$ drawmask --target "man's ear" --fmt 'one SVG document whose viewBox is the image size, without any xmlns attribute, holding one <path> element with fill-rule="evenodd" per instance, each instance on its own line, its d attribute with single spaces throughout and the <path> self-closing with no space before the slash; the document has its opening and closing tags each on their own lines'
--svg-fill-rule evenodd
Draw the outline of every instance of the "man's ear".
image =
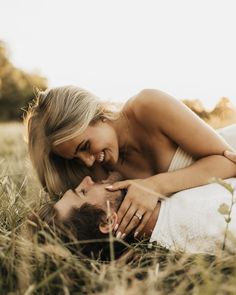
<svg viewBox="0 0 236 295">
<path fill-rule="evenodd" d="M 100 232 L 106 234 L 113 230 L 115 227 L 117 223 L 118 217 L 116 212 L 114 212 L 107 218 L 107 222 L 105 223 L 100 223 L 99 228 Z"/>
</svg>

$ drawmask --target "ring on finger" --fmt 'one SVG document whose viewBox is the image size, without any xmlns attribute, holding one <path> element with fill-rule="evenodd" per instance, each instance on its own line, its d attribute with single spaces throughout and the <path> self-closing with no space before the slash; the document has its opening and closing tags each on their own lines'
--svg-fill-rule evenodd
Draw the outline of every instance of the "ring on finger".
<svg viewBox="0 0 236 295">
<path fill-rule="evenodd" d="M 136 212 L 134 216 L 138 218 L 140 220 L 141 220 L 143 216 L 141 215 L 143 214 L 141 214 L 137 212 Z"/>
</svg>

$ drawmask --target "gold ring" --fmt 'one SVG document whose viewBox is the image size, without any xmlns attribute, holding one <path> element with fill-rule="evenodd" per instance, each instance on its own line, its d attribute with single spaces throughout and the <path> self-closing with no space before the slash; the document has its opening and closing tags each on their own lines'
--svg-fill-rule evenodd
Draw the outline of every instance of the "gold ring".
<svg viewBox="0 0 236 295">
<path fill-rule="evenodd" d="M 140 221 L 142 219 L 142 215 L 136 212 L 134 216 L 138 218 Z"/>
</svg>

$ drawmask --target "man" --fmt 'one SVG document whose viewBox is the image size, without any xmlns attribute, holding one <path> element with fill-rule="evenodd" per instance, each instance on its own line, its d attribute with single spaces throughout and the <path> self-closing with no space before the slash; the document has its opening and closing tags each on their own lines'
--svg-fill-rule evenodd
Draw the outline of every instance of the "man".
<svg viewBox="0 0 236 295">
<path fill-rule="evenodd" d="M 110 247 L 109 232 L 117 220 L 117 211 L 125 196 L 125 190 L 110 192 L 105 189 L 108 183 L 112 183 L 121 177 L 114 172 L 107 180 L 100 183 L 94 183 L 90 176 L 85 177 L 78 187 L 74 190 L 68 190 L 58 202 L 48 202 L 41 207 L 37 213 L 30 216 L 30 231 L 37 232 L 42 229 L 50 233 L 56 233 L 64 242 L 75 243 L 69 248 L 74 253 L 79 255 L 83 254 L 88 257 L 97 258 L 104 260 L 109 260 L 110 256 L 109 247 Z M 115 258 L 118 258 L 127 247 L 123 244 L 114 240 Z M 129 243 L 133 243 L 134 239 L 131 234 L 126 240 Z M 46 241 L 45 236 L 40 236 L 39 241 L 44 244 Z M 107 212 L 110 207 L 110 213 Z M 33 220 L 34 226 L 32 227 L 32 222 Z M 89 242 L 84 243 L 85 240 Z"/>
<path fill-rule="evenodd" d="M 137 236 L 142 239 L 143 235 L 151 241 L 155 241 L 160 245 L 171 250 L 184 251 L 192 253 L 206 253 L 215 254 L 224 247 L 224 240 L 226 231 L 227 221 L 229 226 L 227 234 L 233 236 L 226 241 L 226 245 L 230 251 L 235 248 L 235 241 L 230 240 L 236 233 L 236 209 L 233 205 L 232 198 L 233 189 L 231 186 L 225 187 L 217 183 L 212 183 L 206 185 L 179 192 L 166 199 L 158 201 L 155 209 L 142 232 Z M 81 243 L 79 251 L 88 256 L 96 258 L 102 255 L 106 260 L 109 256 L 109 237 L 113 234 L 117 219 L 117 212 L 122 201 L 125 195 L 125 191 L 118 191 L 110 192 L 106 190 L 107 183 L 95 183 L 88 175 L 74 191 L 68 190 L 58 202 L 46 204 L 39 212 L 39 217 L 48 224 L 68 230 L 73 237 Z M 116 243 L 115 248 L 116 258 L 120 255 L 124 249 L 121 243 Z M 138 226 L 141 218 L 137 212 L 132 221 Z M 129 243 L 135 240 L 132 233 L 126 237 L 121 237 Z M 232 185 L 236 185 L 236 178 L 232 178 L 228 180 Z M 44 210 L 47 206 L 50 210 Z"/>
</svg>

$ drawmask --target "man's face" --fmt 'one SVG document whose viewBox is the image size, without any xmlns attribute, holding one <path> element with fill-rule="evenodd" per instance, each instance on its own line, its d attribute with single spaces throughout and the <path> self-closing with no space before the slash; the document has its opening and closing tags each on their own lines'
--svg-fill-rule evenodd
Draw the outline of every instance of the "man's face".
<svg viewBox="0 0 236 295">
<path fill-rule="evenodd" d="M 59 218 L 64 219 L 68 217 L 70 212 L 73 208 L 77 208 L 81 207 L 84 203 L 88 203 L 94 205 L 103 209 L 106 211 L 107 206 L 106 205 L 108 199 L 112 204 L 118 198 L 122 196 L 122 191 L 117 191 L 111 192 L 106 190 L 105 188 L 109 183 L 94 183 L 90 176 L 86 176 L 80 184 L 75 190 L 76 191 L 68 190 L 59 201 L 55 204 L 55 208 L 59 214 Z"/>
</svg>

